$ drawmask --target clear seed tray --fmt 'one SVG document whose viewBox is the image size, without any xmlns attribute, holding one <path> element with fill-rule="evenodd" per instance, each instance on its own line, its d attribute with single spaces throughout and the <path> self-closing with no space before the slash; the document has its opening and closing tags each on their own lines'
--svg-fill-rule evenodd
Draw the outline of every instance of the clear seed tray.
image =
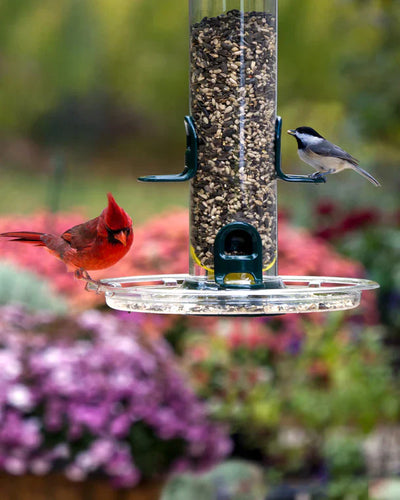
<svg viewBox="0 0 400 500">
<path fill-rule="evenodd" d="M 244 316 L 259 315 L 272 315 L 292 313 L 303 313 L 352 309 L 359 305 L 362 291 L 378 288 L 378 283 L 369 280 L 333 277 L 280 276 L 285 288 L 273 289 L 214 289 L 207 284 L 206 278 L 196 278 L 199 285 L 197 289 L 188 288 L 188 283 L 193 283 L 193 276 L 182 274 L 178 275 L 162 275 L 127 277 L 87 282 L 87 290 L 104 293 L 106 301 L 111 308 L 124 311 L 166 314 Z"/>
</svg>

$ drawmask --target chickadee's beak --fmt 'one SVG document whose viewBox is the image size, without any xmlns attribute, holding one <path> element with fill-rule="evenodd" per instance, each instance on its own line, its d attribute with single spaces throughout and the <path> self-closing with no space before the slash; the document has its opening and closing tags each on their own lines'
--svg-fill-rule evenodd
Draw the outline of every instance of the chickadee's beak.
<svg viewBox="0 0 400 500">
<path fill-rule="evenodd" d="M 295 130 L 290 129 L 286 132 L 289 134 L 294 136 L 296 134 Z"/>
<path fill-rule="evenodd" d="M 123 230 L 119 231 L 119 232 L 114 234 L 114 238 L 120 242 L 125 246 L 126 246 L 127 242 L 127 236 L 125 231 Z"/>
</svg>

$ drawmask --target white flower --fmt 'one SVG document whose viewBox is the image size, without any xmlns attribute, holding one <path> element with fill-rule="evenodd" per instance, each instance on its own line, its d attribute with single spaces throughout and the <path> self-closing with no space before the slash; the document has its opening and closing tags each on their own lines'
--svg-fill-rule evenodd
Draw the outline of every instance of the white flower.
<svg viewBox="0 0 400 500">
<path fill-rule="evenodd" d="M 47 366 L 50 367 L 57 367 L 64 359 L 63 351 L 60 348 L 56 347 L 48 347 L 44 352 L 42 356 L 42 359 Z"/>
<path fill-rule="evenodd" d="M 23 410 L 27 410 L 31 409 L 32 405 L 32 397 L 31 393 L 27 387 L 21 384 L 16 384 L 9 388 L 7 395 L 7 402 L 12 406 L 18 409 Z"/>
</svg>

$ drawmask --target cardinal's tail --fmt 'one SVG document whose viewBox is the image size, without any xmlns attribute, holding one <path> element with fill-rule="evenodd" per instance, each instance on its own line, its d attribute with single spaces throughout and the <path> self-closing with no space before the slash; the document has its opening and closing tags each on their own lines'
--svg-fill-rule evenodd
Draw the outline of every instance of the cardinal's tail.
<svg viewBox="0 0 400 500">
<path fill-rule="evenodd" d="M 0 236 L 3 237 L 9 238 L 13 241 L 21 242 L 26 243 L 33 244 L 39 246 L 46 246 L 42 239 L 45 233 L 34 232 L 16 231 L 18 232 L 12 232 L 0 233 Z"/>
</svg>

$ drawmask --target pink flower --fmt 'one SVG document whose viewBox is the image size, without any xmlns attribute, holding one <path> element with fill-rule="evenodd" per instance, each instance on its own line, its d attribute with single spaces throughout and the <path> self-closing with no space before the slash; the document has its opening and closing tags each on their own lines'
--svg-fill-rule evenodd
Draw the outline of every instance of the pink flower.
<svg viewBox="0 0 400 500">
<path fill-rule="evenodd" d="M 4 470 L 10 474 L 15 475 L 21 475 L 25 474 L 27 468 L 26 465 L 25 461 L 21 458 L 14 456 L 10 456 L 6 458 L 5 459 L 3 463 Z"/>
</svg>

